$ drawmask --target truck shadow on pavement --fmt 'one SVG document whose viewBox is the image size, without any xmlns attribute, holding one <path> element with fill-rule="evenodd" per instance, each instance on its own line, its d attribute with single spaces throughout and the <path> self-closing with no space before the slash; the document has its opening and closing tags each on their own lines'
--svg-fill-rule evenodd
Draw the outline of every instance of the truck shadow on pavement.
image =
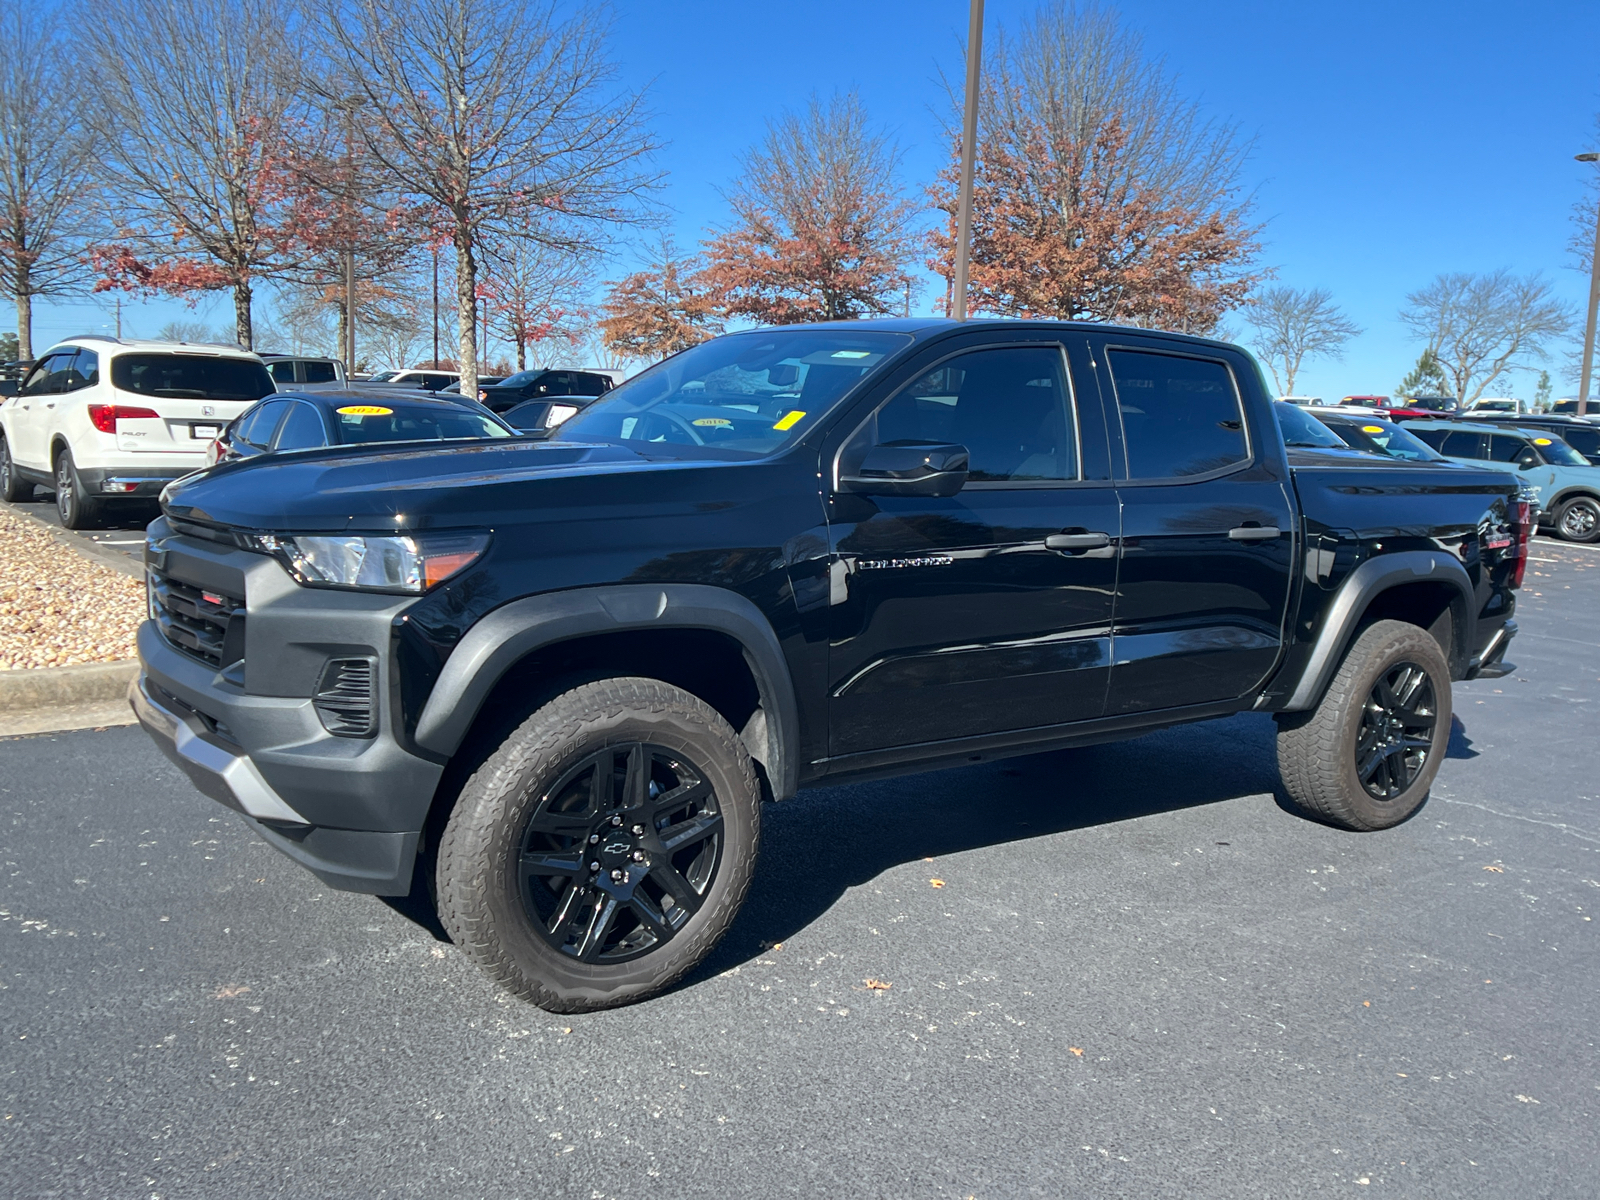
<svg viewBox="0 0 1600 1200">
<path fill-rule="evenodd" d="M 1201 724 L 1175 727 L 1129 741 L 1058 751 L 876 782 L 814 789 L 764 809 L 761 858 L 747 902 L 732 928 L 710 957 L 678 986 L 686 988 L 759 955 L 810 926 L 851 888 L 863 885 L 901 864 L 1255 795 L 1281 793 L 1275 754 L 1275 730 L 1271 717 L 1247 714 Z"/>
</svg>

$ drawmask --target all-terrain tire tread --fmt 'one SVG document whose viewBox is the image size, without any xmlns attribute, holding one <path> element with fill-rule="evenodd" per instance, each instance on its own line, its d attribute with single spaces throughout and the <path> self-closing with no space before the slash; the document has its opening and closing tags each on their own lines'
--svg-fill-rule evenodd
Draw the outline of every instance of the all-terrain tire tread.
<svg viewBox="0 0 1600 1200">
<path fill-rule="evenodd" d="M 465 848 L 484 844 L 497 815 L 495 805 L 471 802 L 477 797 L 498 795 L 504 784 L 562 745 L 583 737 L 585 728 L 628 711 L 690 718 L 718 737 L 742 775 L 742 795 L 718 798 L 725 805 L 750 804 L 759 844 L 760 787 L 746 748 L 728 723 L 712 707 L 690 693 L 657 680 L 639 677 L 613 677 L 581 685 L 554 698 L 526 719 L 468 779 L 439 842 L 436 868 L 438 917 L 453 942 L 504 990 L 552 1012 L 583 1012 L 630 1002 L 668 988 L 701 961 L 705 953 L 693 954 L 677 970 L 654 981 L 647 992 L 630 994 L 610 1003 L 566 1000 L 523 973 L 501 942 L 480 900 L 492 885 L 490 864 Z M 697 936 L 709 952 L 743 905 L 754 871 L 749 871 L 713 900 L 712 918 Z"/>
</svg>

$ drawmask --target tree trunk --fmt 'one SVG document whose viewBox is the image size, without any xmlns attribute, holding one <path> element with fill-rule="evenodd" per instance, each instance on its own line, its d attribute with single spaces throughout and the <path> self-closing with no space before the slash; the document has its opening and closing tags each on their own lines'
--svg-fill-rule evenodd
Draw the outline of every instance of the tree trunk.
<svg viewBox="0 0 1600 1200">
<path fill-rule="evenodd" d="M 516 354 L 516 365 L 518 373 L 526 370 L 526 337 L 519 333 L 515 338 Z"/>
<path fill-rule="evenodd" d="M 27 361 L 33 359 L 32 342 L 31 293 L 26 271 L 19 268 L 15 294 L 19 351 L 18 356 L 20 360 Z"/>
<path fill-rule="evenodd" d="M 458 347 L 461 395 L 473 399 L 477 398 L 477 340 L 475 287 L 476 267 L 470 230 L 458 225 L 454 238 L 457 260 Z"/>
<path fill-rule="evenodd" d="M 233 292 L 236 326 L 236 338 L 239 345 L 246 349 L 253 349 L 253 335 L 251 311 L 252 291 L 249 281 L 241 280 L 235 284 Z"/>
</svg>

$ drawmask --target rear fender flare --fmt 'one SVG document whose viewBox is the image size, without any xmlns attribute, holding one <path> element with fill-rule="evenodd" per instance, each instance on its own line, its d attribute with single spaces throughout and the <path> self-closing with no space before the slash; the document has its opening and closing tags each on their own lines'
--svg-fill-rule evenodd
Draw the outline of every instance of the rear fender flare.
<svg viewBox="0 0 1600 1200">
<path fill-rule="evenodd" d="M 741 647 L 754 678 L 764 719 L 754 731 L 765 746 L 751 746 L 752 753 L 765 767 L 775 798 L 792 797 L 798 786 L 799 717 L 790 671 L 770 622 L 748 598 L 726 589 L 701 584 L 643 584 L 576 589 L 515 600 L 489 613 L 473 625 L 451 653 L 418 719 L 414 739 L 421 748 L 448 757 L 458 749 L 491 691 L 511 667 L 530 653 L 552 644 L 599 633 L 658 628 L 713 630 L 732 637 Z"/>
<path fill-rule="evenodd" d="M 1465 616 L 1456 622 L 1455 636 L 1458 647 L 1474 647 L 1477 610 L 1474 585 L 1459 561 L 1444 551 L 1407 551 L 1377 556 L 1359 565 L 1340 587 L 1330 602 L 1328 614 L 1316 639 L 1297 685 L 1279 711 L 1293 712 L 1309 710 L 1319 702 L 1356 631 L 1360 618 L 1374 599 L 1388 589 L 1407 584 L 1430 582 L 1444 583 L 1459 592 L 1462 603 L 1455 611 Z"/>
</svg>

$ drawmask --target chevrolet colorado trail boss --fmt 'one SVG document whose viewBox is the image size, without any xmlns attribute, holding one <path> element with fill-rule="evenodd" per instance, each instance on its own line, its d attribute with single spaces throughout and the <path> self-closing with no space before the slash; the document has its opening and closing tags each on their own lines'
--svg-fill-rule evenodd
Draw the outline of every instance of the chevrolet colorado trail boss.
<svg viewBox="0 0 1600 1200">
<path fill-rule="evenodd" d="M 716 338 L 655 365 L 570 419 L 550 438 L 331 447 L 212 467 L 169 485 L 146 545 L 150 617 L 138 634 L 143 670 L 130 695 L 141 723 L 202 791 L 240 812 L 261 837 L 335 887 L 393 896 L 426 884 L 452 939 L 505 989 L 557 1012 L 608 1007 L 659 992 L 699 963 L 734 920 L 755 871 L 762 803 L 813 785 L 1084 745 L 1247 710 L 1276 714 L 1284 789 L 1312 816 L 1352 830 L 1377 830 L 1407 818 L 1424 800 L 1450 737 L 1452 680 L 1469 679 L 1506 652 L 1531 523 L 1515 479 L 1457 464 L 1403 462 L 1352 451 L 1303 413 L 1280 429 L 1255 361 L 1233 345 L 1183 336 L 1071 323 L 900 320 L 765 329 Z"/>
</svg>

